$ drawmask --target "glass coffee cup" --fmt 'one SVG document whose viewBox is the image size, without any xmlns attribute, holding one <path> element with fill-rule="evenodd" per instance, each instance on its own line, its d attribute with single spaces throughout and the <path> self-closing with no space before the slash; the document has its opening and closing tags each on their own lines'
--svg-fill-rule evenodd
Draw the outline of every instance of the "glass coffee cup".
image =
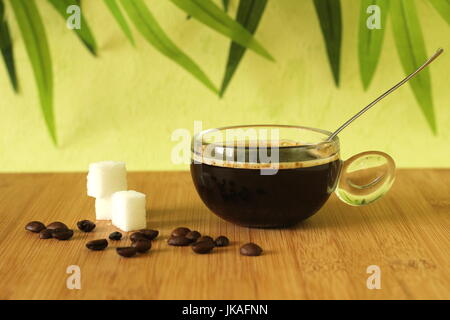
<svg viewBox="0 0 450 320">
<path fill-rule="evenodd" d="M 335 137 L 332 141 L 325 141 L 332 133 L 319 129 L 298 126 L 276 125 L 255 125 L 251 126 L 236 126 L 205 130 L 195 135 L 192 141 L 191 174 L 196 189 L 201 199 L 210 210 L 221 218 L 241 226 L 263 228 L 278 228 L 292 226 L 316 213 L 325 203 L 333 191 L 345 203 L 355 206 L 367 205 L 382 197 L 392 186 L 395 174 L 395 164 L 392 158 L 383 152 L 371 151 L 360 153 L 343 162 L 340 157 L 339 137 Z"/>
</svg>

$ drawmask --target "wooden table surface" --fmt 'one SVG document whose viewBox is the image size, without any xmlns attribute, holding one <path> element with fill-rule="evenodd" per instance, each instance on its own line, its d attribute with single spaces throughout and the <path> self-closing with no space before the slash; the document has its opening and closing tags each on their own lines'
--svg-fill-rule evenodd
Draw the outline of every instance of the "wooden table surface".
<svg viewBox="0 0 450 320">
<path fill-rule="evenodd" d="M 421 170 L 398 170 L 397 179 L 390 193 L 377 203 L 364 207 L 351 207 L 342 203 L 333 195 L 325 206 L 317 214 L 295 228 L 280 230 L 266 230 L 238 227 L 222 220 L 208 211 L 197 195 L 188 172 L 154 172 L 129 174 L 129 187 L 148 194 L 148 227 L 160 230 L 160 236 L 149 253 L 128 259 L 117 256 L 114 247 L 129 244 L 128 237 L 100 252 L 89 251 L 85 246 L 86 241 L 105 237 L 117 229 L 106 222 L 98 222 L 95 231 L 87 234 L 77 231 L 70 241 L 40 240 L 38 235 L 24 230 L 25 224 L 32 220 L 40 220 L 46 223 L 59 220 L 76 229 L 76 222 L 82 219 L 94 219 L 94 199 L 86 197 L 85 174 L 0 174 L 0 299 L 446 299 L 450 299 L 450 170 Z M 195 255 L 189 247 L 171 247 L 166 244 L 168 233 L 177 226 L 185 226 L 213 236 L 225 235 L 233 241 L 229 247 L 219 248 L 209 255 Z M 369 290 L 366 285 L 368 265 L 378 265 L 381 271 L 381 289 Z M 81 289 L 68 289 L 66 268 L 71 265 L 79 265 L 81 273 Z M 249 241 L 257 242 L 266 251 L 259 257 L 239 256 L 239 246 Z"/>
</svg>

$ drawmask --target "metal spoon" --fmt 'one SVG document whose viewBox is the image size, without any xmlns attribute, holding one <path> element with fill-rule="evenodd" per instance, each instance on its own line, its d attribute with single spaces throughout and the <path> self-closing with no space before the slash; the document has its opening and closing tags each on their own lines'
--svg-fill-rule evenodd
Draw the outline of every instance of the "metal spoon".
<svg viewBox="0 0 450 320">
<path fill-rule="evenodd" d="M 394 91 L 405 83 L 412 78 L 426 67 L 432 62 L 441 54 L 445 51 L 441 48 L 439 48 L 434 55 L 430 58 L 422 65 L 416 70 L 394 86 L 377 98 L 372 102 L 361 110 L 351 118 L 342 125 L 327 138 L 326 142 L 332 141 L 331 140 L 352 122 L 364 113 L 381 100 L 388 95 Z"/>
</svg>

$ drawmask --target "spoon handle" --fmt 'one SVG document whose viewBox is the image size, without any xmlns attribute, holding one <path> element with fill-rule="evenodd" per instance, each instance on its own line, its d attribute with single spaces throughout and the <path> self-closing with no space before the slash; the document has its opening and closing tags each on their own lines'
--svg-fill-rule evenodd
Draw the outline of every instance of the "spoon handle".
<svg viewBox="0 0 450 320">
<path fill-rule="evenodd" d="M 444 50 L 440 47 L 432 57 L 431 57 L 422 65 L 416 70 L 394 86 L 387 91 L 381 95 L 368 105 L 348 120 L 329 136 L 326 141 L 330 141 L 339 133 L 345 128 L 352 122 L 364 113 L 381 100 L 391 93 L 397 89 L 421 71 L 437 58 Z"/>
</svg>

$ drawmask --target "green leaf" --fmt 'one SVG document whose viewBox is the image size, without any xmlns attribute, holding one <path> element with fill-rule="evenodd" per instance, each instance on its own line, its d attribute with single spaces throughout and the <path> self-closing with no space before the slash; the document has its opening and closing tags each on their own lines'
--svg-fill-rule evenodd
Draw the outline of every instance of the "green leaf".
<svg viewBox="0 0 450 320">
<path fill-rule="evenodd" d="M 339 0 L 314 0 L 315 9 L 318 16 L 322 33 L 325 41 L 327 52 L 329 62 L 332 70 L 333 76 L 336 86 L 339 86 L 340 68 L 340 56 L 342 33 L 341 6 Z"/>
<path fill-rule="evenodd" d="M 2 54 L 6 67 L 9 77 L 11 84 L 16 92 L 18 92 L 18 82 L 17 77 L 14 60 L 13 49 L 9 28 L 4 16 L 4 5 L 3 0 L 0 0 L 0 50 Z"/>
<path fill-rule="evenodd" d="M 273 61 L 274 59 L 266 49 L 260 45 L 258 41 L 241 25 L 232 19 L 222 10 L 210 0 L 171 0 L 174 4 L 194 18 L 220 33 L 230 38 L 237 43 L 252 50 L 257 53 L 266 58 Z"/>
<path fill-rule="evenodd" d="M 215 93 L 218 93 L 218 90 L 196 63 L 177 47 L 168 37 L 155 19 L 142 0 L 135 0 L 131 1 L 127 0 L 121 0 L 122 5 L 131 20 L 139 31 L 147 40 L 147 41 L 163 54 L 177 63 L 193 75 L 200 81 Z"/>
<path fill-rule="evenodd" d="M 95 55 L 97 54 L 97 47 L 96 42 L 91 31 L 87 22 L 84 16 L 81 11 L 81 17 L 80 15 L 81 23 L 81 29 L 73 29 L 76 34 L 92 54 Z M 60 14 L 64 18 L 65 22 L 71 14 L 67 12 L 68 7 L 72 5 L 80 6 L 79 1 L 75 0 L 48 0 Z"/>
<path fill-rule="evenodd" d="M 104 1 L 106 5 L 109 9 L 119 25 L 123 32 L 132 44 L 134 46 L 135 44 L 133 36 L 131 31 L 124 16 L 123 15 L 116 1 L 117 0 L 104 0 Z"/>
<path fill-rule="evenodd" d="M 423 37 L 415 6 L 413 1 L 391 1 L 391 17 L 393 28 L 394 38 L 401 63 L 403 67 L 405 74 L 409 74 L 416 69 L 427 60 L 427 56 Z M 413 78 L 409 82 L 418 103 L 433 132 L 436 133 L 437 131 L 431 91 L 431 83 L 429 69 L 424 69 Z"/>
<path fill-rule="evenodd" d="M 450 25 L 450 0 L 429 0 L 428 2 L 435 8 L 444 20 Z"/>
<path fill-rule="evenodd" d="M 242 25 L 252 34 L 254 34 L 258 26 L 264 12 L 268 0 L 240 0 L 236 17 L 236 21 Z M 222 83 L 220 94 L 221 97 L 226 90 L 239 64 L 245 53 L 246 48 L 233 41 L 230 46 L 227 64 L 224 77 Z"/>
<path fill-rule="evenodd" d="M 53 80 L 51 59 L 45 30 L 40 16 L 34 0 L 15 0 L 10 2 L 12 7 L 24 41 L 26 50 L 30 60 L 33 70 L 38 89 L 42 112 L 49 132 L 53 141 L 57 146 L 57 139 L 53 108 Z"/>
<path fill-rule="evenodd" d="M 360 74 L 364 89 L 368 88 L 371 82 L 375 72 L 379 59 L 383 42 L 386 26 L 386 20 L 389 9 L 389 0 L 362 0 L 361 3 L 359 31 L 358 52 L 360 69 Z M 368 20 L 375 12 L 367 9 L 372 5 L 380 7 L 379 17 L 380 19 L 380 29 L 375 28 L 371 29 L 368 24 Z"/>
<path fill-rule="evenodd" d="M 230 0 L 222 0 L 222 2 L 223 8 L 225 12 L 228 12 L 229 4 Z"/>
</svg>

